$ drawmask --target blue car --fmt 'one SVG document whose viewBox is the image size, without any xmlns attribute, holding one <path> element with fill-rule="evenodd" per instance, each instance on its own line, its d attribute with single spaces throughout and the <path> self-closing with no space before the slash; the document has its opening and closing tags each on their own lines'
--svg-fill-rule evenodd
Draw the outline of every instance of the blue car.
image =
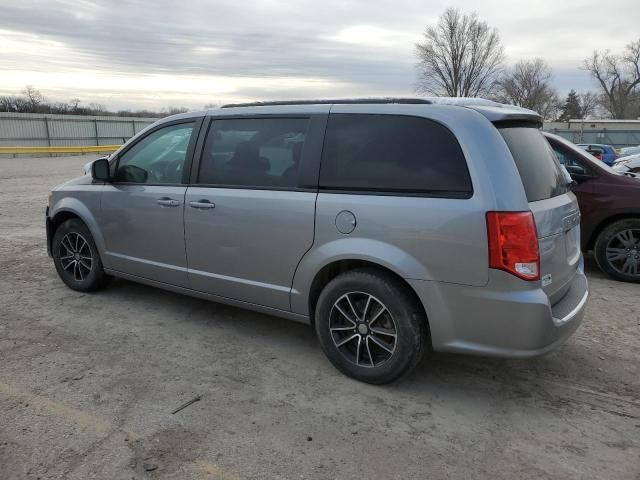
<svg viewBox="0 0 640 480">
<path fill-rule="evenodd" d="M 612 166 L 615 161 L 618 157 L 618 155 L 613 147 L 609 145 L 601 144 L 578 144 L 577 146 L 581 148 L 610 166 Z"/>
</svg>

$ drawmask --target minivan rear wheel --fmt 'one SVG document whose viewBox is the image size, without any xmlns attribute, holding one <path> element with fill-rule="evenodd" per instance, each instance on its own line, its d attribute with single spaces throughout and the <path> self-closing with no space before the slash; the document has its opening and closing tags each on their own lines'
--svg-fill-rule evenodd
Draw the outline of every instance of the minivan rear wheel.
<svg viewBox="0 0 640 480">
<path fill-rule="evenodd" d="M 423 355 L 426 337 L 426 319 L 421 307 L 403 284 L 394 277 L 372 269 L 358 269 L 341 274 L 328 283 L 321 293 L 315 310 L 315 327 L 322 349 L 335 367 L 348 376 L 371 384 L 384 384 L 397 379 L 416 365 Z"/>
<path fill-rule="evenodd" d="M 618 220 L 605 228 L 599 235 L 595 244 L 595 255 L 596 261 L 601 270 L 610 276 L 618 280 L 635 283 L 640 283 L 640 219 L 636 218 Z"/>
<path fill-rule="evenodd" d="M 56 230 L 52 240 L 51 250 L 57 273 L 66 285 L 74 290 L 86 292 L 98 290 L 106 284 L 108 278 L 104 271 L 98 251 L 90 231 L 83 222 L 77 219 L 69 219 L 62 223 Z"/>
</svg>

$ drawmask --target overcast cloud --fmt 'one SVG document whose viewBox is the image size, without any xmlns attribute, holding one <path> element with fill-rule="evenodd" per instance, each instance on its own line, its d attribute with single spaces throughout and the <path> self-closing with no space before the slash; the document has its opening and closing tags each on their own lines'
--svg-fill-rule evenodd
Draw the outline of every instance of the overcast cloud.
<svg viewBox="0 0 640 480">
<path fill-rule="evenodd" d="M 0 94 L 16 94 L 29 83 L 54 100 L 82 99 L 83 103 L 100 102 L 112 109 L 181 106 L 200 109 L 204 104 L 257 99 L 383 95 L 412 95 L 415 79 L 414 43 L 419 40 L 426 25 L 433 23 L 447 6 L 456 6 L 466 11 L 477 11 L 480 17 L 499 29 L 510 63 L 534 57 L 544 57 L 554 68 L 555 84 L 563 93 L 571 88 L 584 91 L 594 86 L 588 75 L 577 67 L 593 49 L 619 50 L 640 36 L 640 1 L 542 0 L 533 3 L 513 1 L 450 2 L 407 0 L 354 1 L 350 0 L 297 1 L 253 0 L 249 2 L 208 0 L 173 1 L 167 0 L 110 1 L 76 0 L 45 1 L 27 0 L 0 0 Z"/>
</svg>

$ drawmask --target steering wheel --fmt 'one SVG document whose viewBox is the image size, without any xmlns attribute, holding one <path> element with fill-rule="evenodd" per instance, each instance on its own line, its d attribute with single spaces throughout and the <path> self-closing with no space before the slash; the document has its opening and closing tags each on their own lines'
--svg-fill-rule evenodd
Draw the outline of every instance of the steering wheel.
<svg viewBox="0 0 640 480">
<path fill-rule="evenodd" d="M 171 183 L 180 182 L 183 166 L 183 162 L 180 158 L 172 161 L 153 164 L 149 170 L 149 176 L 153 182 L 160 183 Z"/>
<path fill-rule="evenodd" d="M 149 174 L 150 179 L 155 183 L 163 183 L 165 175 L 164 172 L 165 168 L 159 168 L 155 165 L 151 165 L 148 172 Z"/>
</svg>

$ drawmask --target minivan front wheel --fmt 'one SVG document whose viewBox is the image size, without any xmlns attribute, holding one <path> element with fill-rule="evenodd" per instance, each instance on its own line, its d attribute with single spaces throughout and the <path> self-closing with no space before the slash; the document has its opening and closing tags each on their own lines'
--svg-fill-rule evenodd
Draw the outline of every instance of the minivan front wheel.
<svg viewBox="0 0 640 480">
<path fill-rule="evenodd" d="M 346 375 L 368 383 L 379 384 L 391 382 L 405 373 L 418 363 L 424 351 L 426 338 L 426 320 L 419 304 L 407 291 L 407 287 L 392 276 L 370 269 L 361 269 L 341 274 L 328 283 L 320 295 L 316 308 L 315 319 L 316 332 L 324 352 L 335 367 Z"/>
<path fill-rule="evenodd" d="M 62 223 L 56 230 L 52 240 L 52 254 L 57 273 L 66 285 L 75 290 L 86 292 L 99 289 L 106 283 L 107 277 L 103 269 L 102 263 L 92 236 L 90 232 L 83 222 L 77 219 L 69 219 Z"/>
<path fill-rule="evenodd" d="M 618 220 L 605 228 L 598 236 L 595 246 L 595 254 L 596 262 L 603 272 L 616 279 L 627 282 L 640 283 L 640 219 L 636 218 Z"/>
</svg>

